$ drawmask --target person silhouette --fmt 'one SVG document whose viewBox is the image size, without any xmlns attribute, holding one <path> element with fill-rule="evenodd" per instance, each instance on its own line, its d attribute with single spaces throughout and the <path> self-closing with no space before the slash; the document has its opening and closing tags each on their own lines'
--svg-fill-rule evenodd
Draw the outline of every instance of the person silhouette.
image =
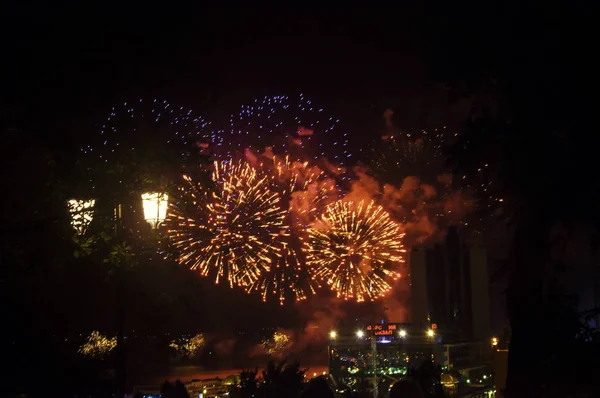
<svg viewBox="0 0 600 398">
<path fill-rule="evenodd" d="M 425 398 L 425 396 L 416 382 L 411 380 L 400 380 L 393 385 L 390 391 L 389 398 Z"/>
</svg>

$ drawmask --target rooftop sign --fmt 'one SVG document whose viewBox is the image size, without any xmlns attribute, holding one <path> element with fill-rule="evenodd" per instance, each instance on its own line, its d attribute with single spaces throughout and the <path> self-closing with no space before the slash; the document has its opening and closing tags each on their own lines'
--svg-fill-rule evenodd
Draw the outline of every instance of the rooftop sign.
<svg viewBox="0 0 600 398">
<path fill-rule="evenodd" d="M 394 323 L 389 324 L 380 324 L 368 325 L 366 328 L 367 332 L 374 336 L 391 336 L 399 329 L 399 325 Z"/>
</svg>

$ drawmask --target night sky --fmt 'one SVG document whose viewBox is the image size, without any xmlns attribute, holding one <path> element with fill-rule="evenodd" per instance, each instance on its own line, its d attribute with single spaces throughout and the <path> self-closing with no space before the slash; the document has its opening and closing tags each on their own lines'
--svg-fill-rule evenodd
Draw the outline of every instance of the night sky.
<svg viewBox="0 0 600 398">
<path fill-rule="evenodd" d="M 356 12 L 334 8 L 322 10 L 317 16 L 307 13 L 254 8 L 227 10 L 191 8 L 174 9 L 152 8 L 140 5 L 116 6 L 108 2 L 97 6 L 29 7 L 22 4 L 13 5 L 10 20 L 4 26 L 9 70 L 4 73 L 8 87 L 2 91 L 12 111 L 10 116 L 33 123 L 29 114 L 42 112 L 60 124 L 57 130 L 67 130 L 76 123 L 84 123 L 96 112 L 123 98 L 156 96 L 190 104 L 202 114 L 228 113 L 242 102 L 257 96 L 302 92 L 327 106 L 348 114 L 362 113 L 361 117 L 379 117 L 388 106 L 401 113 L 405 129 L 418 129 L 460 120 L 461 114 L 453 117 L 445 90 L 433 79 L 428 52 L 432 44 L 427 32 L 437 21 L 434 14 L 404 7 Z"/>
<path fill-rule="evenodd" d="M 365 154 L 372 144 L 382 144 L 386 109 L 393 109 L 393 127 L 404 134 L 445 127 L 450 134 L 466 133 L 471 115 L 485 115 L 484 110 L 524 129 L 499 151 L 522 160 L 512 175 L 525 176 L 516 193 L 540 186 L 562 191 L 556 199 L 538 198 L 549 209 L 583 214 L 596 205 L 593 194 L 577 196 L 580 192 L 597 192 L 596 144 L 582 134 L 596 128 L 590 81 L 585 73 L 593 68 L 585 38 L 594 36 L 579 16 L 588 15 L 582 2 L 553 2 L 429 2 L 425 5 L 322 6 L 317 11 L 260 5 L 221 8 L 146 2 L 99 2 L 56 5 L 11 0 L 0 7 L 0 47 L 3 69 L 0 75 L 1 176 L 3 186 L 0 201 L 1 239 L 0 318 L 13 327 L 3 328 L 0 339 L 12 346 L 13 373 L 27 386 L 28 372 L 42 374 L 50 381 L 65 372 L 54 358 L 77 364 L 75 347 L 94 328 L 114 335 L 115 285 L 103 265 L 73 259 L 72 233 L 63 208 L 81 146 L 98 132 L 94 125 L 105 120 L 113 104 L 156 98 L 194 110 L 194 114 L 221 125 L 256 97 L 302 94 L 342 121 L 341 129 L 348 134 L 348 149 L 354 154 Z M 143 339 L 206 332 L 211 357 L 201 358 L 212 367 L 228 366 L 213 358 L 240 355 L 249 361 L 260 337 L 278 327 L 297 331 L 295 347 L 307 361 L 323 361 L 324 335 L 333 328 L 355 327 L 356 323 L 380 321 L 374 317 L 410 318 L 409 285 L 398 282 L 389 300 L 357 305 L 333 300 L 334 293 L 323 294 L 298 305 L 261 302 L 260 297 L 218 285 L 185 268 L 157 258 L 128 273 L 126 333 Z M 505 300 L 507 283 L 506 262 L 510 248 L 506 224 L 489 222 L 483 239 L 490 255 L 492 330 L 497 334 L 508 323 Z M 163 375 L 169 365 L 167 345 L 162 341 L 151 351 L 141 342 L 136 359 L 148 367 L 146 377 Z M 585 272 L 573 272 L 568 282 L 586 305 L 592 295 Z M 571 270 L 592 262 L 575 243 L 565 246 Z M 557 149 L 544 134 L 578 130 L 581 134 Z M 419 227 L 438 239 L 443 233 L 430 233 L 436 222 Z M 547 152 L 559 160 L 534 161 Z M 366 193 L 370 181 L 355 173 Z M 578 244 L 587 248 L 583 232 Z M 456 201 L 469 202 L 461 193 Z"/>
<path fill-rule="evenodd" d="M 112 103 L 139 98 L 163 98 L 175 103 L 191 107 L 205 118 L 219 120 L 256 96 L 302 93 L 343 118 L 351 137 L 350 146 L 355 149 L 379 135 L 384 125 L 382 115 L 386 109 L 393 108 L 397 126 L 408 131 L 448 126 L 458 129 L 468 113 L 472 103 L 449 91 L 437 73 L 443 63 L 450 72 L 454 69 L 444 47 L 445 34 L 471 38 L 476 26 L 462 27 L 426 8 L 400 7 L 360 10 L 334 8 L 321 10 L 317 16 L 306 13 L 254 7 L 228 10 L 193 8 L 166 8 L 144 4 L 121 5 L 103 2 L 92 6 L 70 4 L 62 7 L 21 4 L 7 4 L 2 37 L 7 70 L 3 72 L 2 111 L 13 145 L 27 145 L 32 142 L 50 149 L 59 167 L 67 167 L 79 144 L 92 130 L 93 123 L 104 119 Z M 93 276 L 88 276 L 64 299 L 75 313 L 83 311 L 76 304 L 78 294 L 90 294 L 98 283 Z M 227 311 L 233 311 L 246 297 L 227 291 Z M 208 317 L 226 329 L 232 320 L 216 310 Z M 96 308 L 88 322 L 95 323 L 108 308 Z M 163 270 L 157 269 L 145 279 L 164 280 Z M 208 285 L 201 291 L 204 298 L 215 294 Z M 233 328 L 244 328 L 243 318 L 237 318 Z M 31 173 L 40 174 L 35 164 L 28 163 Z M 262 313 L 258 301 L 250 314 Z M 195 287 L 192 281 L 188 293 L 194 295 Z M 189 302 L 179 308 L 191 310 Z M 182 288 L 173 281 L 174 290 Z"/>
<path fill-rule="evenodd" d="M 508 322 L 506 300 L 513 282 L 511 319 L 521 332 L 510 353 L 529 379 L 531 367 L 563 383 L 565 359 L 558 360 L 563 334 L 539 333 L 540 325 L 563 324 L 563 316 L 520 305 L 521 297 L 537 297 L 531 286 L 544 283 L 546 261 L 561 271 L 552 276 L 565 283 L 565 292 L 579 294 L 578 310 L 598 307 L 597 277 L 598 219 L 597 112 L 594 99 L 598 68 L 593 29 L 598 24 L 585 1 L 516 1 L 418 2 L 368 7 L 370 3 L 319 4 L 319 9 L 293 8 L 282 2 L 278 8 L 257 3 L 219 8 L 164 2 L 121 1 L 49 3 L 9 0 L 0 5 L 0 125 L 3 137 L 0 146 L 0 337 L 11 373 L 4 375 L 18 392 L 35 378 L 40 386 L 62 381 L 68 392 L 74 379 L 85 387 L 91 371 L 81 368 L 77 348 L 91 329 L 115 336 L 115 282 L 104 264 L 77 257 L 64 201 L 75 190 L 81 146 L 91 139 L 116 103 L 157 98 L 188 109 L 217 126 L 227 125 L 230 116 L 257 97 L 302 94 L 342 121 L 337 131 L 347 132 L 354 181 L 345 197 L 383 200 L 383 179 L 364 155 L 374 148 L 385 148 L 387 128 L 402 135 L 445 127 L 452 141 L 470 138 L 451 148 L 448 168 L 420 186 L 418 161 L 412 171 L 388 172 L 390 192 L 415 204 L 414 208 L 389 200 L 387 211 L 402 222 L 412 243 L 434 243 L 449 224 L 472 220 L 483 196 L 478 188 L 450 192 L 428 202 L 421 198 L 441 187 L 457 189 L 458 166 L 466 182 L 490 162 L 506 194 L 511 222 L 484 222 L 468 230 L 488 248 L 491 284 L 492 330 L 498 335 Z M 125 334 L 140 340 L 129 343 L 133 379 L 150 381 L 164 376 L 172 364 L 168 344 L 174 335 L 205 333 L 208 343 L 200 361 L 209 368 L 255 365 L 260 339 L 279 326 L 293 334 L 295 352 L 312 365 L 326 361 L 324 347 L 328 330 L 354 328 L 358 323 L 410 320 L 410 287 L 401 278 L 388 298 L 371 303 L 344 303 L 331 292 L 315 296 L 300 305 L 262 302 L 259 296 L 213 283 L 197 273 L 156 256 L 126 274 Z M 431 223 L 420 211 L 426 209 L 443 213 Z M 555 252 L 554 234 L 565 241 L 557 261 Z M 553 226 L 571 230 L 571 235 L 554 233 Z M 393 109 L 393 118 L 383 118 L 387 109 Z M 557 372 L 544 368 L 554 360 Z M 277 137 L 291 147 L 289 136 Z M 453 173 L 454 186 L 444 174 Z"/>
</svg>

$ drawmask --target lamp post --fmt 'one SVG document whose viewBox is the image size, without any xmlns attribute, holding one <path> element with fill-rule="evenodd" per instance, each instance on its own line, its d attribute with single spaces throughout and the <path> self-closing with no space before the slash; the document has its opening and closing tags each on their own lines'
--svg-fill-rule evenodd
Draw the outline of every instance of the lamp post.
<svg viewBox="0 0 600 398">
<path fill-rule="evenodd" d="M 164 221 L 166 217 L 168 201 L 168 195 L 164 193 L 154 192 L 142 193 L 142 201 L 145 220 L 151 225 L 153 229 L 157 229 L 160 223 Z"/>
<path fill-rule="evenodd" d="M 117 337 L 116 354 L 117 358 L 116 371 L 117 390 L 116 397 L 121 398 L 124 396 L 126 381 L 126 369 L 124 345 L 124 328 L 125 318 L 124 313 L 123 278 L 121 270 L 122 267 L 114 263 L 115 267 L 117 303 Z M 152 192 L 148 192 L 141 195 L 145 221 L 149 222 L 154 230 L 166 219 L 168 201 L 168 195 L 164 193 Z M 89 200 L 71 199 L 68 203 L 72 226 L 79 235 L 84 235 L 93 218 L 95 201 L 94 199 Z M 122 205 L 118 203 L 114 210 L 114 235 L 116 239 L 124 241 L 125 239 L 121 232 L 122 228 Z"/>
</svg>

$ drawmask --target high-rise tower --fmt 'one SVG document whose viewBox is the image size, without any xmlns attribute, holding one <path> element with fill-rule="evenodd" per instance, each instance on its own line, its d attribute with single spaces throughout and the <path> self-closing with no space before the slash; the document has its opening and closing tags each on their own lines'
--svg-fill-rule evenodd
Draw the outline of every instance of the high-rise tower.
<svg viewBox="0 0 600 398">
<path fill-rule="evenodd" d="M 433 324 L 444 331 L 444 335 L 452 339 L 484 341 L 490 338 L 491 330 L 489 283 L 486 249 L 478 245 L 467 243 L 457 227 L 450 227 L 443 242 L 427 247 L 414 247 L 410 257 L 411 261 L 412 319 L 413 324 L 428 327 Z"/>
</svg>

